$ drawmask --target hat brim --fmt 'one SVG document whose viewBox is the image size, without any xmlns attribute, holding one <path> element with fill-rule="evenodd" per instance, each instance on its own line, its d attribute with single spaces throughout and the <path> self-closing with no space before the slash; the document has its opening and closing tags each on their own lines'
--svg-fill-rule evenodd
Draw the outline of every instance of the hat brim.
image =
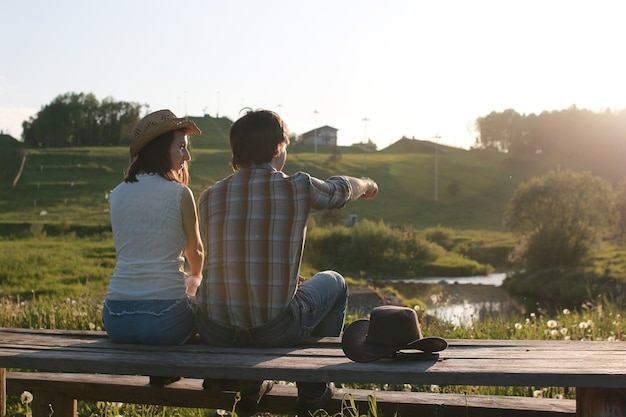
<svg viewBox="0 0 626 417">
<path fill-rule="evenodd" d="M 438 337 L 430 337 L 419 339 L 404 345 L 396 346 L 382 346 L 367 344 L 366 339 L 369 327 L 370 321 L 365 319 L 354 321 L 345 329 L 342 340 L 342 348 L 346 356 L 350 359 L 357 362 L 370 362 L 391 356 L 400 350 L 409 349 L 421 350 L 426 353 L 431 353 L 440 351 L 446 349 L 448 345 L 446 340 Z"/>
</svg>

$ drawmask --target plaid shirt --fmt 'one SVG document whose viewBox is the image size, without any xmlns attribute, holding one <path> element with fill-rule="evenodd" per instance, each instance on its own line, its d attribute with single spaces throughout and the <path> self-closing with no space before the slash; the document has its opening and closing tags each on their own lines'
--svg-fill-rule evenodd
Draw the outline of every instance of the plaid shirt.
<svg viewBox="0 0 626 417">
<path fill-rule="evenodd" d="M 209 318 L 222 324 L 245 328 L 255 327 L 269 322 L 285 309 L 295 294 L 308 219 L 313 212 L 324 209 L 341 208 L 350 200 L 352 193 L 349 181 L 344 177 L 336 176 L 324 181 L 301 172 L 289 177 L 268 163 L 243 169 L 220 181 L 202 193 L 199 200 L 200 229 L 206 253 L 203 271 L 203 280 L 197 294 L 200 309 Z"/>
</svg>

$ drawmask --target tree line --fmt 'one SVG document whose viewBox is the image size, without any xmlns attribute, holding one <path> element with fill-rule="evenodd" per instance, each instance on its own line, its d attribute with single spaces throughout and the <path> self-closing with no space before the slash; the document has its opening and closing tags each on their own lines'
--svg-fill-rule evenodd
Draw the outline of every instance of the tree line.
<svg viewBox="0 0 626 417">
<path fill-rule="evenodd" d="M 117 101 L 110 97 L 98 101 L 93 93 L 67 93 L 58 96 L 49 104 L 45 105 L 36 115 L 23 122 L 22 126 L 23 130 L 22 137 L 25 144 L 35 147 L 69 147 L 92 146 L 108 146 L 129 145 L 132 129 L 139 120 L 143 105 L 131 102 Z"/>
<path fill-rule="evenodd" d="M 545 111 L 538 115 L 534 114 L 525 115 L 511 109 L 500 112 L 493 112 L 476 120 L 476 125 L 479 135 L 476 139 L 477 148 L 495 149 L 518 154 L 528 154 L 543 153 L 565 157 L 588 155 L 615 155 L 626 150 L 626 110 L 612 111 L 608 109 L 598 113 L 573 106 L 565 110 L 555 111 Z"/>
</svg>

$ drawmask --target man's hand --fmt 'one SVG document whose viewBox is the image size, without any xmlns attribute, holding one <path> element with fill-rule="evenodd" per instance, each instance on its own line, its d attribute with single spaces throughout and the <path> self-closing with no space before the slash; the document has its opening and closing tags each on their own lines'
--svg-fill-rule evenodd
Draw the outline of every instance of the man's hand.
<svg viewBox="0 0 626 417">
<path fill-rule="evenodd" d="M 362 178 L 368 182 L 367 188 L 363 196 L 366 200 L 369 200 L 373 198 L 377 195 L 378 191 L 378 186 L 376 182 L 369 178 Z"/>
</svg>

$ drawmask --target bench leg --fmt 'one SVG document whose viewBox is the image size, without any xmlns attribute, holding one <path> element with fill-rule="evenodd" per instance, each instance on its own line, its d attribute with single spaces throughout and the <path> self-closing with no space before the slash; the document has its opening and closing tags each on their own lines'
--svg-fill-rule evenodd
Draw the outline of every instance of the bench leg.
<svg viewBox="0 0 626 417">
<path fill-rule="evenodd" d="M 626 417 L 626 389 L 616 388 L 582 388 L 578 387 L 576 390 L 576 417 Z"/>
<path fill-rule="evenodd" d="M 0 368 L 0 417 L 6 417 L 6 402 L 7 398 L 6 383 L 6 369 L 4 368 Z"/>
<path fill-rule="evenodd" d="M 32 417 L 77 417 L 77 403 L 76 399 L 62 393 L 42 391 L 33 392 L 32 411 Z"/>
</svg>

